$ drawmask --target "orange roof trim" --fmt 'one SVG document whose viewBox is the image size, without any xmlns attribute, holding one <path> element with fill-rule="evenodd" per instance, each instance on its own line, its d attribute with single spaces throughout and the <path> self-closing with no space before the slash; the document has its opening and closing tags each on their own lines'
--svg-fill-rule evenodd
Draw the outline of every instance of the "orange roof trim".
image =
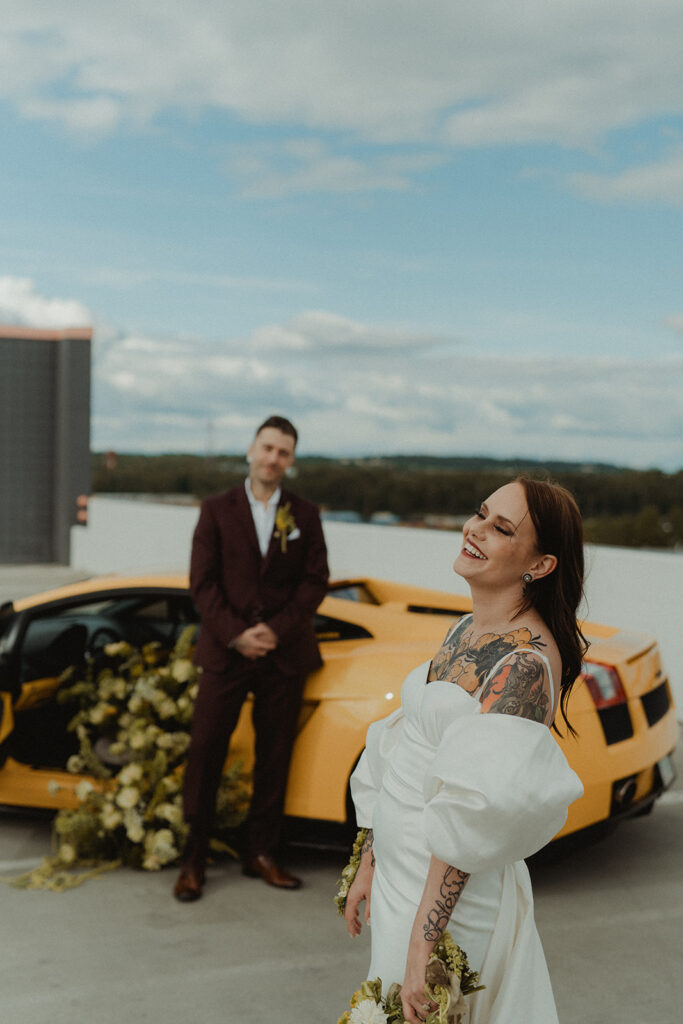
<svg viewBox="0 0 683 1024">
<path fill-rule="evenodd" d="M 51 330 L 45 329 L 39 329 L 23 326 L 16 326 L 0 325 L 0 340 L 45 340 L 50 341 L 73 340 L 91 340 L 93 332 L 92 327 L 75 327 Z"/>
</svg>

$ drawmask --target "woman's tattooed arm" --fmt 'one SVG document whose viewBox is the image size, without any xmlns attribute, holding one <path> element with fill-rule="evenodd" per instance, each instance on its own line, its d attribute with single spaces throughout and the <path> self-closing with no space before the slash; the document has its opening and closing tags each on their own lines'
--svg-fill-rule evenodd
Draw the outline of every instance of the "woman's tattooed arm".
<svg viewBox="0 0 683 1024">
<path fill-rule="evenodd" d="M 431 908 L 427 911 L 426 922 L 423 926 L 424 938 L 427 942 L 434 943 L 438 941 L 445 930 L 454 908 L 470 875 L 451 866 L 447 865 L 440 883 L 438 893 Z"/>
<path fill-rule="evenodd" d="M 486 683 L 482 690 L 481 701 L 483 711 L 511 715 L 542 723 L 549 723 L 552 712 L 549 695 L 550 689 L 546 666 L 537 656 L 529 652 L 520 652 L 509 659 Z"/>
<path fill-rule="evenodd" d="M 367 833 L 360 851 L 361 858 L 365 852 L 369 852 L 371 859 L 371 863 L 374 868 L 375 864 L 375 860 L 373 843 L 374 839 L 373 829 L 368 829 Z"/>
</svg>

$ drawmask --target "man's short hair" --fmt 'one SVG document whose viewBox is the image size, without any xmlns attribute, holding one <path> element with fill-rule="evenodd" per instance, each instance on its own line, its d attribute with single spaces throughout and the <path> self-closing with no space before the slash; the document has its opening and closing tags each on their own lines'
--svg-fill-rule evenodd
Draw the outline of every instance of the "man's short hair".
<svg viewBox="0 0 683 1024">
<path fill-rule="evenodd" d="M 277 415 L 272 415 L 265 420 L 258 428 L 255 434 L 255 438 L 263 430 L 267 428 L 274 428 L 286 435 L 290 436 L 294 439 L 295 447 L 298 440 L 298 434 L 296 429 L 292 423 L 287 418 Z"/>
</svg>

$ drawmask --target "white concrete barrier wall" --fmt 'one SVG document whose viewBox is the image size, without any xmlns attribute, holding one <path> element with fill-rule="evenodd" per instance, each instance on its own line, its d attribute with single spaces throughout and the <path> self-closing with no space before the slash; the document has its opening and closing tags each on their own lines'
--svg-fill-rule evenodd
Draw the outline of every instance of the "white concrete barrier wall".
<svg viewBox="0 0 683 1024">
<path fill-rule="evenodd" d="M 683 716 L 683 553 L 644 551 L 604 546 L 587 547 L 586 618 L 648 633 L 657 637 L 679 711 Z M 95 497 L 90 501 L 87 526 L 72 528 L 71 567 L 91 574 L 186 570 L 198 508 L 152 503 L 139 500 Z M 462 540 L 459 533 L 390 526 L 325 522 L 324 527 L 333 577 L 368 575 L 467 595 L 467 584 L 451 570 Z"/>
</svg>

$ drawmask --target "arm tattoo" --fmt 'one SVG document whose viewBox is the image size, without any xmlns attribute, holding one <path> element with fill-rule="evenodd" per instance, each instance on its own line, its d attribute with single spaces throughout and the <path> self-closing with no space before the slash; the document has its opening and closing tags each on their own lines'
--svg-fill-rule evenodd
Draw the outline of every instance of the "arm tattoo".
<svg viewBox="0 0 683 1024">
<path fill-rule="evenodd" d="M 517 716 L 541 723 L 546 723 L 550 714 L 548 689 L 546 685 L 546 669 L 542 662 L 531 653 L 519 653 L 513 659 L 500 668 L 486 684 L 482 692 L 481 701 L 483 711 Z"/>
<path fill-rule="evenodd" d="M 439 890 L 439 896 L 435 901 L 435 906 L 427 913 L 427 923 L 423 926 L 425 942 L 437 942 L 445 930 L 453 910 L 470 875 L 451 866 L 447 866 Z"/>
<path fill-rule="evenodd" d="M 499 661 L 522 646 L 531 647 L 537 650 L 545 646 L 539 635 L 535 635 L 526 627 L 520 627 L 504 634 L 488 633 L 482 634 L 476 641 L 472 641 L 472 626 L 462 629 L 457 628 L 446 640 L 432 661 L 429 673 L 429 680 L 437 679 L 446 680 L 456 683 L 472 694 L 481 688 L 487 676 Z"/>
<path fill-rule="evenodd" d="M 369 829 L 362 845 L 360 854 L 361 858 L 365 852 L 369 852 L 371 856 L 371 865 L 375 867 L 375 860 L 373 843 L 374 839 L 374 834 L 372 829 Z"/>
</svg>

